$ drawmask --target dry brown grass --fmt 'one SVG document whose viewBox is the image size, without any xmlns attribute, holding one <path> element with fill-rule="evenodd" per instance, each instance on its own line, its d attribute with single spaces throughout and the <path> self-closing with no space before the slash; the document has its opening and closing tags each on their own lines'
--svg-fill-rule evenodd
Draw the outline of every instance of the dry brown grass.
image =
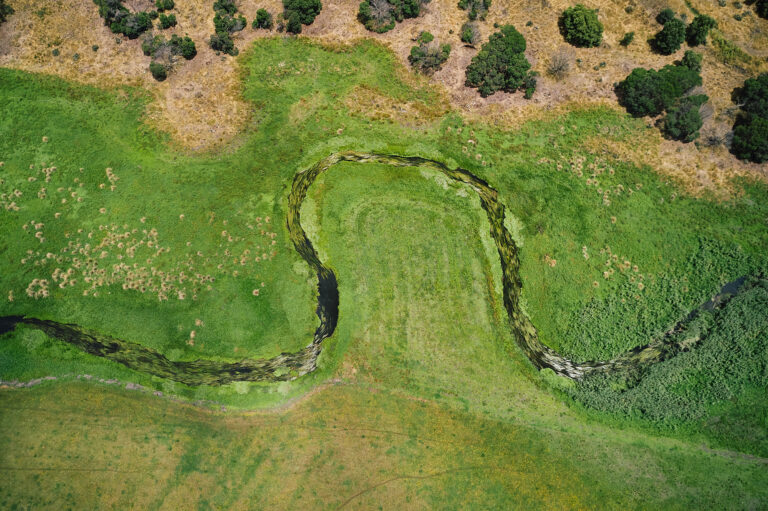
<svg viewBox="0 0 768 511">
<path fill-rule="evenodd" d="M 652 54 L 646 42 L 660 27 L 653 18 L 660 9 L 667 6 L 693 17 L 683 0 L 629 0 L 625 3 L 600 0 L 587 1 L 586 6 L 599 9 L 599 16 L 605 27 L 604 44 L 598 48 L 569 48 L 574 60 L 568 75 L 560 80 L 547 75 L 547 65 L 564 44 L 557 28 L 557 15 L 574 2 L 570 0 L 495 0 L 486 20 L 479 23 L 483 41 L 494 31 L 493 24 L 513 23 L 528 40 L 527 56 L 541 76 L 535 97 L 528 102 L 519 94 L 500 93 L 482 99 L 475 90 L 464 86 L 464 70 L 478 49 L 465 46 L 459 41 L 459 29 L 467 18 L 453 0 L 431 0 L 421 17 L 405 21 L 386 34 L 369 33 L 355 18 L 359 0 L 327 1 L 313 25 L 304 28 L 303 35 L 331 45 L 349 44 L 361 38 L 372 38 L 392 49 L 403 64 L 402 75 L 418 87 L 424 80 L 408 72 L 407 56 L 418 34 L 425 28 L 453 47 L 449 60 L 429 81 L 443 89 L 450 106 L 466 115 L 509 128 L 575 107 L 599 104 L 617 105 L 612 84 L 623 79 L 634 67 L 661 67 L 681 57 L 686 47 L 669 57 Z M 13 0 L 16 15 L 0 28 L 0 65 L 55 74 L 70 79 L 102 86 L 129 84 L 145 87 L 157 97 L 148 114 L 151 123 L 170 133 L 174 140 L 190 150 L 209 150 L 229 142 L 247 123 L 253 106 L 241 100 L 237 59 L 215 55 L 205 43 L 213 30 L 212 0 L 178 1 L 176 33 L 189 35 L 196 41 L 199 55 L 192 61 L 181 63 L 164 83 L 154 82 L 147 71 L 149 57 L 142 56 L 139 40 L 118 43 L 99 17 L 91 0 L 74 0 L 63 6 L 53 0 Z M 696 0 L 694 7 L 716 18 L 724 35 L 757 59 L 748 71 L 721 63 L 710 45 L 696 49 L 703 53 L 703 90 L 711 97 L 712 115 L 707 119 L 702 134 L 728 133 L 734 112 L 729 93 L 749 75 L 768 68 L 763 58 L 768 52 L 766 21 L 753 16 L 738 22 L 732 18 L 736 8 Z M 697 148 L 692 144 L 671 143 L 656 137 L 649 149 L 654 160 L 642 160 L 673 176 L 685 175 L 691 190 L 701 187 L 711 188 L 735 175 L 751 173 L 766 175 L 765 168 L 737 161 L 720 146 Z M 397 112 L 393 100 L 369 89 L 356 89 L 346 102 L 353 112 L 373 119 L 397 117 L 406 124 L 418 123 L 424 116 L 431 117 L 444 108 L 412 104 Z M 240 10 L 250 22 L 262 6 L 276 14 L 282 10 L 280 0 L 240 0 Z M 276 33 L 249 28 L 235 35 L 236 44 L 242 51 L 255 39 Z M 617 43 L 628 31 L 635 31 L 635 41 L 626 49 Z M 50 55 L 54 46 L 62 52 L 58 58 Z M 46 8 L 44 19 L 33 13 Z M 626 13 L 625 6 L 633 4 L 634 12 Z M 79 53 L 80 60 L 73 63 L 72 54 Z M 99 52 L 91 51 L 92 44 L 99 44 Z"/>
</svg>

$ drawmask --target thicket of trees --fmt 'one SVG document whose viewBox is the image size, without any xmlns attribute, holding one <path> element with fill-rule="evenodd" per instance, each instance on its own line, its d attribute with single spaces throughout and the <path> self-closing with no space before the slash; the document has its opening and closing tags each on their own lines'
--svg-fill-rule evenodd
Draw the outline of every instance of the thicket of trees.
<svg viewBox="0 0 768 511">
<path fill-rule="evenodd" d="M 416 18 L 420 13 L 422 4 L 430 0 L 365 0 L 360 3 L 357 18 L 364 25 L 367 30 L 379 33 L 384 33 L 394 28 L 396 23 L 408 18 Z"/>
<path fill-rule="evenodd" d="M 122 0 L 94 0 L 94 2 L 99 8 L 99 14 L 104 20 L 106 26 L 109 26 L 112 32 L 124 35 L 131 39 L 137 38 L 143 33 L 152 28 L 152 14 L 149 12 L 142 12 L 134 13 L 130 12 L 128 8 L 124 6 Z"/>
<path fill-rule="evenodd" d="M 448 44 L 439 44 L 431 33 L 427 32 L 422 32 L 417 40 L 419 44 L 412 47 L 408 59 L 411 65 L 419 71 L 425 74 L 431 74 L 441 68 L 443 63 L 447 60 L 450 54 L 451 46 Z"/>
<path fill-rule="evenodd" d="M 573 7 L 566 9 L 561 15 L 558 21 L 560 31 L 566 42 L 574 46 L 581 47 L 597 47 L 602 41 L 603 26 L 598 19 L 596 11 L 589 9 L 582 4 L 578 4 Z"/>
<path fill-rule="evenodd" d="M 756 78 L 746 80 L 743 86 L 734 90 L 732 94 L 733 101 L 740 105 L 741 111 L 734 125 L 734 129 L 731 152 L 739 158 L 758 163 L 768 162 L 768 73 L 764 73 Z"/>
<path fill-rule="evenodd" d="M 244 29 L 247 23 L 246 19 L 241 15 L 236 17 L 237 8 L 233 0 L 216 0 L 213 5 L 215 14 L 214 19 L 215 32 L 209 40 L 209 44 L 212 49 L 234 56 L 240 53 L 235 46 L 231 35 L 236 32 Z"/>
<path fill-rule="evenodd" d="M 512 25 L 503 25 L 499 31 L 491 35 L 488 42 L 483 45 L 466 70 L 466 86 L 477 88 L 483 98 L 491 95 L 498 91 L 513 92 L 524 89 L 526 98 L 531 98 L 536 87 L 536 80 L 535 75 L 529 72 L 531 66 L 523 53 L 526 48 L 525 38 Z"/>
<path fill-rule="evenodd" d="M 636 117 L 651 116 L 658 116 L 666 111 L 666 115 L 661 122 L 661 131 L 669 138 L 685 142 L 690 142 L 696 139 L 703 122 L 700 113 L 700 107 L 709 100 L 706 95 L 685 96 L 691 89 L 702 84 L 700 73 L 701 67 L 701 54 L 688 50 L 682 60 L 674 65 L 668 65 L 659 70 L 638 68 L 634 69 L 627 78 L 616 86 L 616 91 L 620 104 L 626 108 L 629 113 Z"/>
<path fill-rule="evenodd" d="M 301 32 L 302 25 L 311 25 L 314 21 L 316 17 L 322 10 L 322 4 L 320 0 L 283 0 L 284 10 L 283 16 L 286 21 L 286 30 L 290 33 L 297 34 Z"/>
<path fill-rule="evenodd" d="M 6 21 L 8 16 L 9 16 L 15 12 L 11 6 L 6 3 L 6 0 L 0 0 L 0 24 Z"/>
</svg>

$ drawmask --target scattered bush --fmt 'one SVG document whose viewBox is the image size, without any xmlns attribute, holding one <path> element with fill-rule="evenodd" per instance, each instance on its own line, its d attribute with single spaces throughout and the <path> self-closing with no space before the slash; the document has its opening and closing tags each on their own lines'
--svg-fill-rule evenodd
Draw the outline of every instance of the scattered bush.
<svg viewBox="0 0 768 511">
<path fill-rule="evenodd" d="M 167 70 L 164 65 L 157 62 L 151 62 L 149 68 L 152 75 L 157 81 L 164 81 L 167 77 Z"/>
<path fill-rule="evenodd" d="M 620 41 L 620 45 L 626 47 L 630 45 L 633 42 L 635 34 L 632 30 L 632 32 L 625 33 L 625 34 Z"/>
<path fill-rule="evenodd" d="M 674 18 L 667 21 L 664 25 L 661 31 L 657 33 L 651 41 L 651 45 L 655 51 L 663 55 L 669 55 L 679 50 L 686 37 L 686 27 L 684 22 L 677 18 Z"/>
<path fill-rule="evenodd" d="M 660 24 L 665 25 L 669 21 L 675 18 L 675 13 L 671 8 L 667 8 L 658 13 L 655 20 Z"/>
<path fill-rule="evenodd" d="M 694 46 L 701 45 L 705 45 L 707 36 L 710 30 L 717 27 L 716 21 L 711 17 L 707 15 L 696 15 L 692 22 L 687 28 L 686 35 L 686 39 L 689 45 Z"/>
<path fill-rule="evenodd" d="M 511 25 L 503 25 L 499 31 L 491 35 L 488 42 L 484 44 L 479 52 L 472 60 L 466 71 L 466 86 L 477 88 L 482 97 L 486 97 L 498 91 L 513 92 L 531 83 L 525 81 L 530 68 L 530 64 L 523 53 L 526 47 L 526 42 L 522 35 Z"/>
<path fill-rule="evenodd" d="M 479 28 L 477 24 L 473 22 L 466 22 L 461 28 L 461 33 L 460 37 L 461 41 L 465 43 L 474 45 L 479 41 L 480 37 L 480 33 Z"/>
<path fill-rule="evenodd" d="M 521 88 L 524 92 L 524 99 L 531 99 L 536 89 L 537 85 L 537 79 L 538 73 L 534 71 L 530 73 L 524 78 L 522 83 Z"/>
<path fill-rule="evenodd" d="M 619 98 L 619 103 L 626 108 L 629 113 L 636 117 L 649 116 L 657 116 L 670 107 L 689 90 L 702 83 L 701 77 L 697 71 L 692 70 L 685 66 L 668 65 L 658 71 L 651 69 L 635 68 L 627 78 L 616 86 L 616 92 Z"/>
<path fill-rule="evenodd" d="M 173 60 L 169 57 L 181 55 L 184 59 L 189 60 L 195 57 L 197 53 L 194 41 L 188 36 L 183 37 L 173 34 L 170 40 L 166 41 L 164 37 L 159 35 L 145 38 L 142 42 L 142 50 L 145 55 L 153 57 L 164 58 L 171 64 Z"/>
<path fill-rule="evenodd" d="M 273 25 L 273 21 L 272 16 L 266 9 L 260 8 L 262 9 L 258 9 L 257 13 L 252 25 L 254 29 L 272 29 Z"/>
<path fill-rule="evenodd" d="M 458 7 L 463 10 L 468 10 L 468 16 L 471 21 L 480 20 L 484 20 L 491 5 L 491 0 L 459 0 Z"/>
<path fill-rule="evenodd" d="M 175 7 L 174 0 L 156 0 L 155 4 L 157 9 L 157 11 L 162 12 L 166 10 L 170 10 L 174 8 Z"/>
<path fill-rule="evenodd" d="M 684 55 L 680 64 L 700 74 L 701 69 L 702 59 L 702 54 L 698 53 L 691 50 L 687 50 Z"/>
<path fill-rule="evenodd" d="M 316 17 L 320 12 L 322 8 L 321 0 L 283 0 L 284 10 L 285 8 L 284 16 L 287 20 L 290 28 L 291 20 L 298 18 L 299 23 L 305 25 L 311 25 Z M 288 32 L 299 33 L 301 29 L 297 31 L 291 31 L 289 27 Z M 296 16 L 292 15 L 296 12 Z"/>
<path fill-rule="evenodd" d="M 5 22 L 9 16 L 15 12 L 13 8 L 9 5 L 7 5 L 6 0 L 0 0 L 0 23 Z"/>
<path fill-rule="evenodd" d="M 52 56 L 57 57 L 61 54 L 60 53 L 59 49 L 56 48 L 52 50 Z"/>
<path fill-rule="evenodd" d="M 379 33 L 384 33 L 394 28 L 396 22 L 400 22 L 407 18 L 416 18 L 420 13 L 421 4 L 424 0 L 364 0 L 359 6 L 357 18 L 365 26 L 367 30 Z"/>
<path fill-rule="evenodd" d="M 547 73 L 559 80 L 564 78 L 570 70 L 572 57 L 568 51 L 562 49 L 553 55 L 547 68 Z"/>
<path fill-rule="evenodd" d="M 599 45 L 602 40 L 603 26 L 599 21 L 595 10 L 591 10 L 578 3 L 576 6 L 566 9 L 560 17 L 558 23 L 560 31 L 564 38 L 568 43 L 578 47 L 594 47 Z"/>
<path fill-rule="evenodd" d="M 176 26 L 177 22 L 176 18 L 174 14 L 166 15 L 161 13 L 159 16 L 160 25 L 162 29 L 167 29 Z"/>
<path fill-rule="evenodd" d="M 670 108 L 662 123 L 661 130 L 664 135 L 668 138 L 686 143 L 693 142 L 699 135 L 699 130 L 702 126 L 703 122 L 699 111 L 701 106 L 708 101 L 708 96 L 702 94 L 683 98 Z"/>
<path fill-rule="evenodd" d="M 449 57 L 451 48 L 449 44 L 440 44 L 434 40 L 434 36 L 428 32 L 422 32 L 417 41 L 419 44 L 412 47 L 408 59 L 412 66 L 424 74 L 431 74 L 440 69 L 442 65 Z"/>
</svg>

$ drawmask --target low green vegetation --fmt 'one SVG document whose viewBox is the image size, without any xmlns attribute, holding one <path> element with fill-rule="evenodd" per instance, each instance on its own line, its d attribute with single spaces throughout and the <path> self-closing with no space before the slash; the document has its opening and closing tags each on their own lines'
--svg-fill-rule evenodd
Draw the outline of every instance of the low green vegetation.
<svg viewBox="0 0 768 511">
<path fill-rule="evenodd" d="M 0 507 L 49 501 L 75 508 L 188 506 L 303 508 L 319 502 L 336 509 L 364 488 L 393 477 L 407 489 L 402 506 L 444 507 L 462 496 L 468 508 L 743 508 L 766 499 L 766 474 L 762 460 L 702 449 L 728 449 L 765 457 L 766 285 L 759 279 L 721 308 L 703 313 L 680 334 L 692 339 L 687 350 L 641 374 L 590 379 L 577 383 L 535 371 L 510 334 L 501 294 L 501 269 L 482 206 L 472 192 L 430 170 L 344 162 L 319 177 L 302 206 L 302 222 L 321 257 L 339 276 L 340 324 L 319 358 L 317 371 L 293 382 L 190 387 L 132 371 L 22 326 L 0 336 L 0 379 L 6 382 L 56 376 L 31 389 L 4 390 L 0 444 L 22 468 L 81 466 L 124 471 L 114 479 L 74 477 L 62 470 L 65 486 L 31 471 L 8 471 L 12 481 L 0 490 Z M 143 122 L 149 95 L 132 88 L 105 91 L 40 75 L 0 69 L 0 133 L 0 174 L 0 315 L 17 314 L 77 324 L 150 347 L 173 360 L 266 358 L 307 346 L 316 326 L 316 280 L 294 249 L 286 229 L 286 199 L 294 174 L 334 151 L 359 150 L 423 156 L 466 168 L 493 185 L 506 209 L 506 226 L 520 248 L 523 305 L 545 344 L 577 360 L 606 359 L 661 337 L 731 280 L 766 273 L 768 186 L 749 180 L 732 183 L 737 192 L 728 200 L 689 196 L 650 169 L 592 148 L 648 141 L 647 122 L 607 108 L 580 109 L 506 130 L 439 109 L 440 97 L 411 74 L 399 72 L 397 57 L 372 41 L 332 49 L 301 38 L 266 38 L 241 55 L 244 100 L 254 108 L 253 129 L 227 151 L 189 156 Z M 681 65 L 634 71 L 621 86 L 628 109 L 639 115 L 669 114 L 701 80 L 691 55 Z M 471 64 L 480 92 L 518 91 L 529 75 L 523 38 L 513 27 L 500 27 Z M 330 380 L 338 382 L 283 412 L 247 416 L 206 414 L 150 396 L 151 391 L 232 409 L 283 404 Z M 355 103 L 362 89 L 397 103 L 403 116 L 383 120 Z M 72 445 L 71 433 L 84 422 L 109 432 Z M 751 84 L 740 98 L 746 111 L 760 112 L 761 91 Z M 108 389 L 111 380 L 142 385 L 147 392 Z M 365 507 L 383 496 L 375 489 L 350 501 Z M 302 474 L 280 486 L 289 467 Z M 83 412 L 86 402 L 101 413 Z"/>
<path fill-rule="evenodd" d="M 449 56 L 451 48 L 449 44 L 441 44 L 435 40 L 433 35 L 428 32 L 422 32 L 417 40 L 418 45 L 412 47 L 408 59 L 410 64 L 416 69 L 424 74 L 431 74 L 440 69 Z"/>
<path fill-rule="evenodd" d="M 174 9 L 175 5 L 174 0 L 156 0 L 155 5 L 158 12 L 162 12 Z"/>
<path fill-rule="evenodd" d="M 559 30 L 566 42 L 577 47 L 595 47 L 600 45 L 602 41 L 603 26 L 598 19 L 596 11 L 588 8 L 581 4 L 576 5 L 566 9 L 561 15 L 558 21 Z"/>
<path fill-rule="evenodd" d="M 365 27 L 367 30 L 378 33 L 383 33 L 393 29 L 396 23 L 406 19 L 418 17 L 420 13 L 423 0 L 365 0 L 360 3 L 357 18 Z"/>
<path fill-rule="evenodd" d="M 760 163 L 768 161 L 768 73 L 764 73 L 756 78 L 746 80 L 743 86 L 734 90 L 732 100 L 740 106 L 741 112 L 734 125 L 734 133 L 731 150 L 738 158 Z"/>
<path fill-rule="evenodd" d="M 160 13 L 159 18 L 160 28 L 165 29 L 171 28 L 177 25 L 177 21 L 174 14 L 167 15 Z"/>
<path fill-rule="evenodd" d="M 466 79 L 465 84 L 470 87 L 477 88 L 482 97 L 486 97 L 500 91 L 512 93 L 518 90 L 524 90 L 527 98 L 531 97 L 536 87 L 535 75 L 529 72 L 530 64 L 524 54 L 526 43 L 524 38 L 512 25 L 504 25 L 495 33 L 491 35 L 488 42 L 483 45 L 466 70 Z"/>
</svg>

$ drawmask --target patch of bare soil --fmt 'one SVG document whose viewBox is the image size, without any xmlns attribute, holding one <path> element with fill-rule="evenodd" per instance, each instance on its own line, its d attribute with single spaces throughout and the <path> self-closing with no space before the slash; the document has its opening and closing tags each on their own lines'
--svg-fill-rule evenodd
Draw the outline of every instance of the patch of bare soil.
<svg viewBox="0 0 768 511">
<path fill-rule="evenodd" d="M 513 24 L 527 39 L 526 55 L 541 76 L 536 94 L 529 102 L 520 94 L 499 93 L 484 99 L 475 90 L 464 86 L 464 70 L 480 47 L 466 46 L 459 39 L 460 26 L 467 20 L 467 13 L 458 8 L 456 0 L 432 0 L 419 18 L 404 21 L 386 34 L 369 33 L 356 19 L 359 0 L 325 0 L 322 12 L 311 26 L 305 27 L 302 35 L 332 44 L 349 43 L 361 38 L 372 38 L 392 49 L 407 68 L 407 56 L 421 30 L 430 30 L 438 40 L 452 44 L 451 56 L 441 70 L 429 79 L 445 90 L 449 103 L 469 118 L 480 118 L 511 129 L 530 119 L 537 119 L 580 106 L 606 104 L 618 108 L 612 87 L 635 67 L 659 68 L 682 57 L 686 47 L 669 57 L 652 54 L 646 41 L 660 29 L 653 17 L 666 5 L 693 19 L 683 0 L 586 1 L 586 6 L 599 9 L 599 17 L 605 26 L 604 43 L 598 48 L 579 49 L 565 45 L 556 25 L 559 14 L 574 2 L 567 0 L 495 0 L 485 21 L 479 23 L 483 42 L 494 30 L 494 24 Z M 74 80 L 101 86 L 138 85 L 150 90 L 157 98 L 149 113 L 150 122 L 169 133 L 178 143 L 193 151 L 210 150 L 231 141 L 251 117 L 253 106 L 241 100 L 237 58 L 216 55 L 206 44 L 213 31 L 213 0 L 189 0 L 177 3 L 175 12 L 179 25 L 163 34 L 168 38 L 172 32 L 194 38 L 199 54 L 193 61 L 179 63 L 164 83 L 155 82 L 147 71 L 150 59 L 142 54 L 139 41 L 114 36 L 98 17 L 97 8 L 91 0 L 72 0 L 63 4 L 58 0 L 12 0 L 16 14 L 0 28 L 0 66 L 50 73 Z M 768 22 L 752 15 L 739 22 L 733 19 L 733 7 L 695 1 L 693 6 L 717 19 L 722 32 L 760 62 L 749 71 L 720 63 L 711 45 L 697 48 L 703 55 L 703 91 L 711 97 L 699 147 L 648 136 L 649 148 L 613 146 L 610 150 L 651 165 L 683 183 L 692 193 L 724 187 L 734 175 L 768 176 L 765 167 L 737 161 L 724 146 L 736 112 L 729 93 L 754 71 L 767 69 L 764 57 L 768 52 Z M 357 114 L 368 110 L 371 117 L 386 116 L 388 100 L 369 90 L 356 90 L 346 103 Z M 258 8 L 266 8 L 275 15 L 283 10 L 281 0 L 239 0 L 239 10 L 251 22 Z M 254 30 L 249 27 L 234 36 L 239 50 L 244 50 L 256 38 L 275 35 L 274 31 Z M 548 73 L 553 57 L 565 54 L 569 69 L 557 77 Z M 405 124 L 417 123 L 419 115 L 432 115 L 417 105 L 409 105 L 403 117 Z M 627 49 L 617 43 L 626 32 L 635 31 L 635 40 Z M 132 0 L 132 7 L 141 8 L 146 0 Z M 52 56 L 53 48 L 59 49 L 59 57 Z"/>
</svg>

